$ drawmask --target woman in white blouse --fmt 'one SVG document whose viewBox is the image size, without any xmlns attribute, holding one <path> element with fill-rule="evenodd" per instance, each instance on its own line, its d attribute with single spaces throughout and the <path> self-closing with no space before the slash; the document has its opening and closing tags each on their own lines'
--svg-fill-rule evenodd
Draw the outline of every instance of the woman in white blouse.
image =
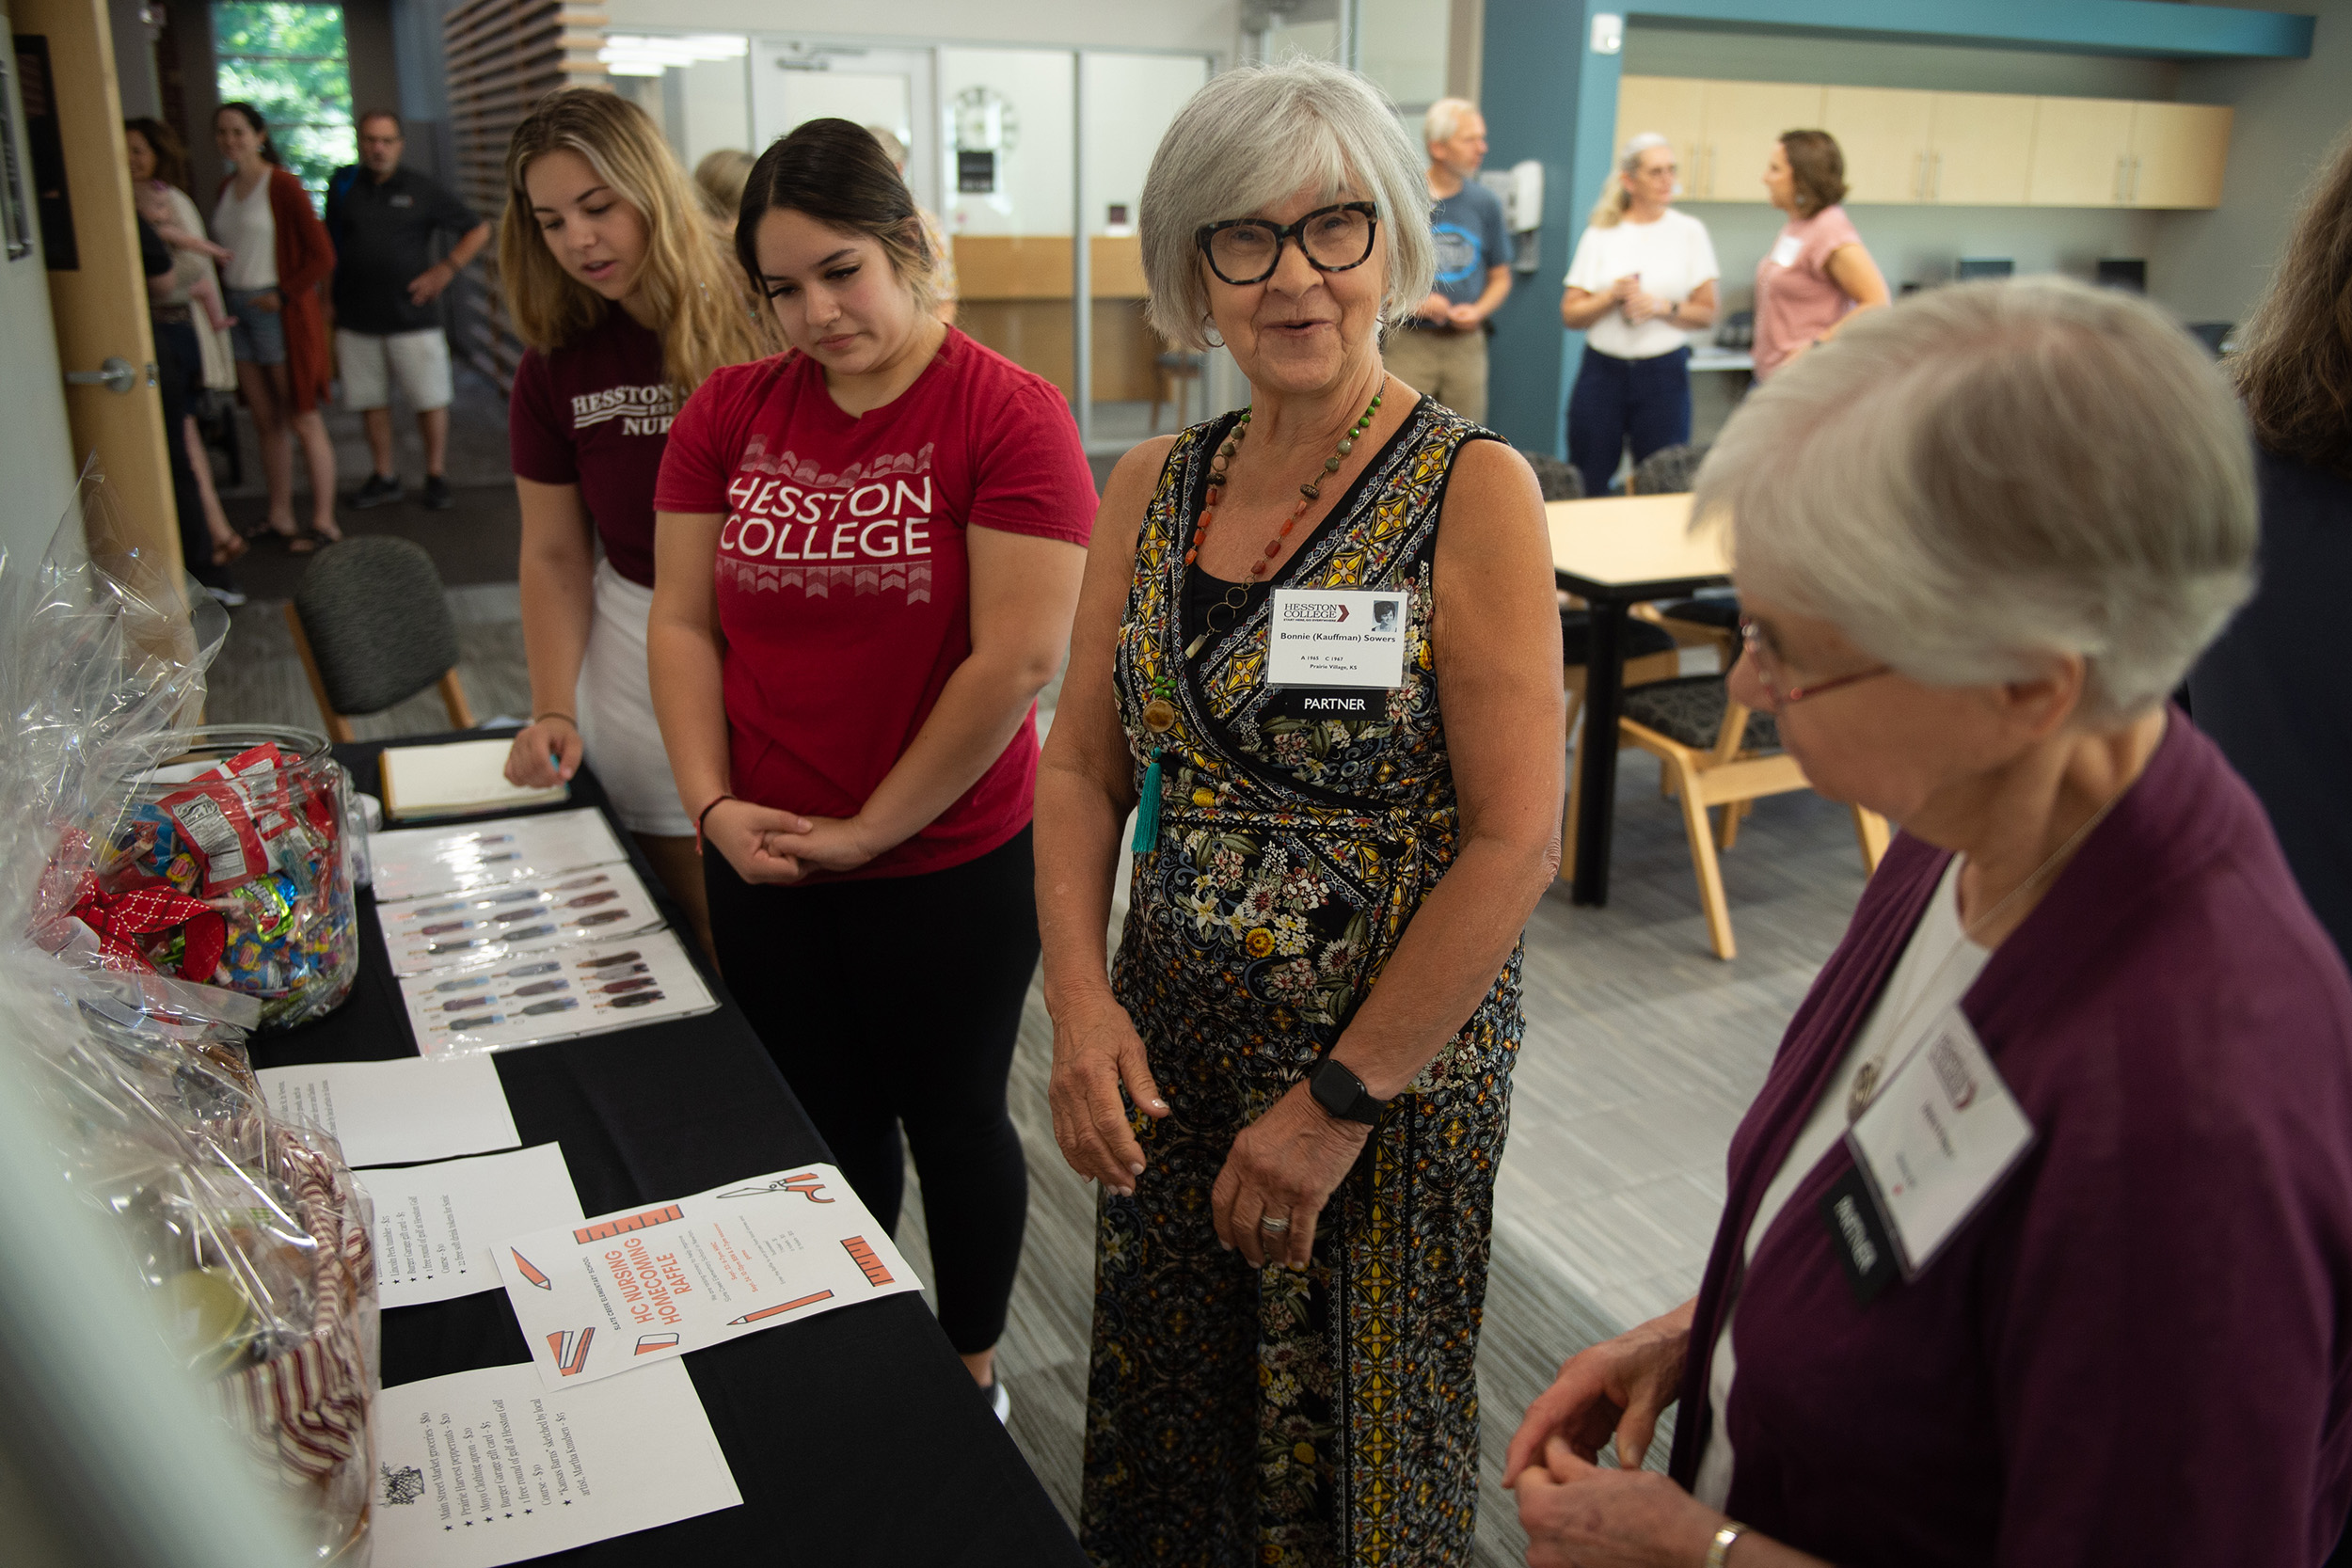
<svg viewBox="0 0 2352 1568">
<path fill-rule="evenodd" d="M 1671 143 L 1661 135 L 1644 134 L 1630 138 L 1578 245 L 1566 277 L 1561 310 L 1565 325 L 1588 334 L 1567 416 L 1568 454 L 1589 495 L 1605 494 L 1629 437 L 1635 464 L 1659 449 L 1688 442 L 1692 426 L 1688 331 L 1708 327 L 1716 318 L 1718 267 L 1705 224 L 1670 207 L 1679 191 L 1677 164 Z"/>
</svg>

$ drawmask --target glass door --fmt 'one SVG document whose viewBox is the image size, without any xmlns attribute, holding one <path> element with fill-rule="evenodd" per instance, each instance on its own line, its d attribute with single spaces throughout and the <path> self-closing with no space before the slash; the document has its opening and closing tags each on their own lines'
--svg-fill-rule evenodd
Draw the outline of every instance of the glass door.
<svg viewBox="0 0 2352 1568">
<path fill-rule="evenodd" d="M 1207 414 L 1207 355 L 1178 351 L 1146 325 L 1143 311 L 1146 293 L 1137 226 L 1142 190 L 1152 159 L 1177 111 L 1208 81 L 1209 62 L 1204 56 L 1088 51 L 1079 57 L 1079 208 L 1086 245 L 1086 313 L 1078 326 L 1087 340 L 1087 384 L 1080 407 L 1081 426 L 1090 451 L 1120 452 L 1149 436 L 1200 420 Z"/>
<path fill-rule="evenodd" d="M 779 39 L 756 39 L 753 46 L 752 94 L 753 150 L 755 153 L 811 119 L 837 118 L 889 130 L 909 151 L 903 174 L 918 202 L 935 214 L 941 210 L 932 51 L 918 49 L 802 43 Z"/>
</svg>

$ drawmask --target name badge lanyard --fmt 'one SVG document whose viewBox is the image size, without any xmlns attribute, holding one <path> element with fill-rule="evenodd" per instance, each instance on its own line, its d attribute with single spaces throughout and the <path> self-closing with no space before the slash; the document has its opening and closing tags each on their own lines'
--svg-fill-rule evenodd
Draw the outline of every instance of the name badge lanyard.
<svg viewBox="0 0 2352 1568">
<path fill-rule="evenodd" d="M 1929 1245 L 1887 1244 L 1904 1235 L 1889 1196 L 1918 1185 L 1915 1173 L 1902 1172 L 1890 1183 L 1856 1129 L 1876 1102 L 1907 1076 L 1923 1053 L 1933 1051 L 1939 1078 L 1966 1078 L 1965 1057 L 1974 1056 L 1996 1085 L 1999 1099 L 2014 1103 L 1963 1013 L 1955 1005 L 1931 1028 L 1914 1033 L 1912 1026 L 1951 966 L 1978 932 L 1992 927 L 2011 905 L 2046 882 L 2113 808 L 2121 794 L 2110 800 L 2001 900 L 1965 927 L 1885 1036 L 1885 1045 L 1859 1066 L 1847 1098 L 1845 1140 L 1856 1170 L 1826 1196 L 1821 1210 L 1857 1291 L 1867 1303 L 1891 1277 L 1899 1260 L 1905 1279 L 1914 1278 L 1928 1266 L 1943 1243 L 1993 1191 L 2031 1141 L 2032 1130 L 2018 1111 L 2015 1141 L 1955 1219 L 1938 1227 Z M 1867 1223 L 1854 1202 L 1867 1196 L 1876 1227 Z M 1890 1070 L 1888 1061 L 1899 1043 L 1907 1047 Z M 1954 1092 L 1956 1104 L 1966 1106 L 1970 1090 Z M 1944 1138 L 1943 1153 L 1953 1153 L 1948 1138 Z"/>
</svg>

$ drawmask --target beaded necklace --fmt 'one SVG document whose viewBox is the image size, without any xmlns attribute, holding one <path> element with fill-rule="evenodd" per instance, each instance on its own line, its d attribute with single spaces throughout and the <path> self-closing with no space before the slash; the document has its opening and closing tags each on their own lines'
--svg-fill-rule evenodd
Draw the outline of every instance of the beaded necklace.
<svg viewBox="0 0 2352 1568">
<path fill-rule="evenodd" d="M 1229 629 L 1247 604 L 1250 586 L 1266 576 L 1288 536 L 1320 498 L 1320 485 L 1338 471 L 1381 407 L 1383 397 L 1376 392 L 1360 417 L 1338 441 L 1334 454 L 1325 460 L 1320 474 L 1297 486 L 1300 499 L 1252 564 L 1247 580 L 1228 586 L 1225 596 L 1207 610 L 1205 628 L 1184 648 L 1184 659 L 1196 657 L 1212 635 Z M 1237 423 L 1214 454 L 1200 515 L 1184 557 L 1185 567 L 1194 565 L 1222 499 L 1232 465 L 1248 432 L 1253 410 L 1245 407 Z M 1162 774 L 1160 751 L 1155 748 L 1141 787 L 1132 849 L 1145 854 L 1156 847 Z M 1156 678 L 1139 717 L 1153 735 L 1166 734 L 1177 721 L 1175 679 L 1165 673 Z M 1229 618 L 1222 626 L 1214 621 L 1216 610 L 1225 610 Z"/>
</svg>

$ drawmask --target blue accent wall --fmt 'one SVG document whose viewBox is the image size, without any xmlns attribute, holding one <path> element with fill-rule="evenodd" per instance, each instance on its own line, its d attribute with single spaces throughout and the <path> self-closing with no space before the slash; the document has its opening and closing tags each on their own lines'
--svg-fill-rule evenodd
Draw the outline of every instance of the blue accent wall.
<svg viewBox="0 0 2352 1568">
<path fill-rule="evenodd" d="M 1557 303 L 1573 245 L 1611 171 L 1622 55 L 1590 50 L 1594 15 L 1750 32 L 1775 31 L 2158 58 L 2201 59 L 2301 59 L 2312 53 L 2313 17 L 2158 0 L 1486 0 L 1481 105 L 1489 130 L 1489 168 L 1534 157 L 1545 168 L 1545 201 L 1538 270 L 1517 277 L 1512 296 L 1495 316 L 1490 353 L 1488 423 L 1518 447 L 1565 456 L 1565 414 L 1583 341 L 1560 324 Z"/>
</svg>

